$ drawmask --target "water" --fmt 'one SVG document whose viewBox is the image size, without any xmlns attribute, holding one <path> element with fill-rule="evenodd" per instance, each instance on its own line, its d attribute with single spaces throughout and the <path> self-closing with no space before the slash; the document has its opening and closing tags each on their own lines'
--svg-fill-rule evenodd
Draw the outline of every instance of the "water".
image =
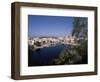
<svg viewBox="0 0 100 82">
<path fill-rule="evenodd" d="M 45 48 L 41 48 L 41 49 L 35 51 L 29 50 L 29 52 L 28 57 L 29 55 L 28 60 L 28 65 L 31 66 L 38 66 L 49 65 L 47 64 L 53 60 L 53 59 L 57 58 L 60 53 L 66 46 L 66 45 L 61 44 L 57 44 L 57 45 Z"/>
</svg>

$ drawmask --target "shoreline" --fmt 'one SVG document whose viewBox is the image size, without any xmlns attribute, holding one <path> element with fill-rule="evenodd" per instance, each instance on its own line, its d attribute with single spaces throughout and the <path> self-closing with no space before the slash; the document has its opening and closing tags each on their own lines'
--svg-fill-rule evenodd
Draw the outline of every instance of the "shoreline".
<svg viewBox="0 0 100 82">
<path fill-rule="evenodd" d="M 43 45 L 39 47 L 35 46 L 33 48 L 33 45 L 30 46 L 29 44 L 29 48 L 34 51 L 38 49 L 46 48 L 58 45 L 62 44 L 60 45 L 69 45 L 74 46 L 78 46 L 80 44 L 77 44 L 73 43 L 75 44 L 71 43 L 59 43 L 61 44 L 58 43 L 56 44 L 51 45 L 53 44 L 45 45 Z"/>
</svg>

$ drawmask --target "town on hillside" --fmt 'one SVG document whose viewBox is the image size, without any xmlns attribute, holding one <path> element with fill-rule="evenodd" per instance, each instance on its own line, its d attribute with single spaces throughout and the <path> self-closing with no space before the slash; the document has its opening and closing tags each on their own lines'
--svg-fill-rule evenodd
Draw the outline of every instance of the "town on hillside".
<svg viewBox="0 0 100 82">
<path fill-rule="evenodd" d="M 58 44 L 64 44 L 75 45 L 79 45 L 79 43 L 85 38 L 80 37 L 82 38 L 77 38 L 74 36 L 66 36 L 64 37 L 29 37 L 28 39 L 28 43 L 29 47 L 30 47 L 34 50 L 40 48 L 48 47 Z"/>
</svg>

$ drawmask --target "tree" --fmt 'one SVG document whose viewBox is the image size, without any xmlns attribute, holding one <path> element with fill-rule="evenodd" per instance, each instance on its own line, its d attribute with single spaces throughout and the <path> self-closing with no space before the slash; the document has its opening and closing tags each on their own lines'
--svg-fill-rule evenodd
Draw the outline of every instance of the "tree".
<svg viewBox="0 0 100 82">
<path fill-rule="evenodd" d="M 87 41 L 85 41 L 81 43 L 82 44 L 77 46 L 75 45 L 76 46 L 70 45 L 62 50 L 58 57 L 58 58 L 53 59 L 50 63 L 51 64 L 58 65 L 71 64 L 86 64 L 87 62 Z"/>
<path fill-rule="evenodd" d="M 73 23 L 73 24 L 72 36 L 80 37 L 87 38 L 87 30 L 88 32 L 87 27 L 87 18 L 77 17 L 75 17 Z"/>
<path fill-rule="evenodd" d="M 70 45 L 63 50 L 59 55 L 58 58 L 55 59 L 50 63 L 59 65 L 62 64 L 80 64 L 85 63 L 83 64 L 87 63 L 87 46 L 88 48 L 87 42 L 88 42 L 86 38 L 87 38 L 87 30 L 88 32 L 87 27 L 87 18 L 78 17 L 74 17 L 73 26 L 72 32 L 72 36 L 75 36 L 77 38 L 84 38 L 79 40 L 79 45 Z"/>
</svg>

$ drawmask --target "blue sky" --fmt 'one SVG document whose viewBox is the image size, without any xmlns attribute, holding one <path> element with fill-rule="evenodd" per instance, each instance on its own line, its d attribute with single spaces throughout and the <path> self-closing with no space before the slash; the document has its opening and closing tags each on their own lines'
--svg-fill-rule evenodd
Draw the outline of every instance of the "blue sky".
<svg viewBox="0 0 100 82">
<path fill-rule="evenodd" d="M 28 35 L 31 37 L 38 36 L 36 37 L 47 36 L 53 36 L 57 37 L 61 36 L 70 35 L 71 31 L 72 33 L 73 25 L 73 17 L 69 17 L 59 16 L 46 16 L 32 15 L 28 15 Z"/>
</svg>

